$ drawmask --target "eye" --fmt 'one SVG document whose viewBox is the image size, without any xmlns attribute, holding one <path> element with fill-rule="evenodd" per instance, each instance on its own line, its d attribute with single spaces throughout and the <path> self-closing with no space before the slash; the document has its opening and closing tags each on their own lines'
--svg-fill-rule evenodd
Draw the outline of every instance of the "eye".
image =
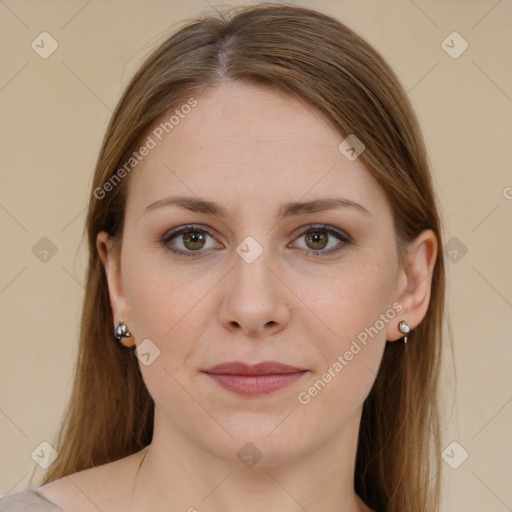
<svg viewBox="0 0 512 512">
<path fill-rule="evenodd" d="M 209 249 L 213 246 L 207 246 L 206 243 L 208 237 L 213 238 L 211 234 L 206 230 L 193 225 L 188 225 L 165 234 L 161 241 L 162 245 L 173 253 L 180 255 L 196 257 L 201 255 L 206 251 L 201 251 L 201 249 Z M 178 248 L 170 241 L 177 239 L 178 243 Z"/>
<path fill-rule="evenodd" d="M 161 240 L 161 244 L 172 253 L 179 256 L 194 257 L 200 257 L 207 251 L 201 249 L 211 249 L 217 247 L 214 245 L 207 246 L 208 238 L 214 239 L 209 231 L 203 228 L 193 225 L 187 225 L 165 234 Z M 343 249 L 344 246 L 352 242 L 351 237 L 347 234 L 330 226 L 318 224 L 306 226 L 300 230 L 298 238 L 304 237 L 306 245 L 305 250 L 314 256 L 329 255 L 335 253 Z M 338 243 L 332 244 L 334 238 Z M 330 244 L 331 248 L 325 250 Z M 178 242 L 173 242 L 175 238 Z"/>
<path fill-rule="evenodd" d="M 301 230 L 298 239 L 304 237 L 306 247 L 304 248 L 314 255 L 324 255 L 336 253 L 342 249 L 347 244 L 351 243 L 351 239 L 349 235 L 330 226 L 318 224 L 320 225 L 307 226 Z M 331 242 L 333 238 L 339 242 L 332 244 Z M 327 250 L 324 249 L 330 245 L 332 246 Z"/>
</svg>

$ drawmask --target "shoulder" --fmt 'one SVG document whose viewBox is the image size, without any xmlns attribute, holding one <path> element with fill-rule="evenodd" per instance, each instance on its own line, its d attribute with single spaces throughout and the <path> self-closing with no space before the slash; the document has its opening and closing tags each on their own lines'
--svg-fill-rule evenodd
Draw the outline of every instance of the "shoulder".
<svg viewBox="0 0 512 512">
<path fill-rule="evenodd" d="M 62 510 L 55 504 L 47 500 L 34 489 L 31 489 L 0 497 L 0 512 L 30 511 L 53 512 L 62 512 Z"/>
<path fill-rule="evenodd" d="M 126 505 L 137 467 L 143 455 L 142 451 L 119 460 L 71 474 L 47 484 L 37 489 L 38 494 L 56 506 L 55 512 L 95 512 L 99 510 L 108 511 L 122 511 Z M 48 511 L 54 512 L 53 508 Z M 4 511 L 0 507 L 0 512 Z"/>
</svg>

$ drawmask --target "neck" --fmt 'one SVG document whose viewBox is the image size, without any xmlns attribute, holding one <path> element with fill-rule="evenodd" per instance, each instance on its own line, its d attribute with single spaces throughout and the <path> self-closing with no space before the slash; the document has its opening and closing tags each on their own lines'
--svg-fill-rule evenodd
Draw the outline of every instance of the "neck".
<svg viewBox="0 0 512 512">
<path fill-rule="evenodd" d="M 192 512 L 225 512 L 250 510 L 254 512 L 277 510 L 285 512 L 372 512 L 353 491 L 354 471 L 360 413 L 343 430 L 312 452 L 291 458 L 287 456 L 264 457 L 251 468 L 222 459 L 181 434 L 180 430 L 159 428 L 162 424 L 155 410 L 155 428 L 152 443 L 141 454 L 141 460 L 134 484 L 130 510 L 141 512 L 158 512 L 171 509 Z M 272 446 L 268 443 L 264 449 L 267 456 L 272 452 Z M 237 446 L 246 444 L 237 442 Z"/>
</svg>

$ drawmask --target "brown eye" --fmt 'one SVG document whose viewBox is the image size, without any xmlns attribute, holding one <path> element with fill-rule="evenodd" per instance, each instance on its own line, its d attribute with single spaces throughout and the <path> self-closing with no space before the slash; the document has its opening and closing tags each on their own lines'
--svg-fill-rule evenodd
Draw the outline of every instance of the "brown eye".
<svg viewBox="0 0 512 512">
<path fill-rule="evenodd" d="M 319 250 L 324 249 L 328 242 L 328 235 L 324 232 L 318 230 L 316 231 L 305 234 L 306 245 L 313 250 Z"/>
<path fill-rule="evenodd" d="M 302 248 L 313 254 L 318 256 L 331 254 L 343 249 L 344 246 L 352 242 L 351 237 L 343 232 L 325 225 L 312 226 L 314 227 L 309 226 L 301 231 L 299 239 L 303 238 L 305 244 Z M 329 245 L 330 247 L 326 249 Z"/>
<path fill-rule="evenodd" d="M 197 231 L 186 232 L 181 234 L 183 237 L 183 244 L 186 249 L 193 250 L 197 250 L 203 248 L 205 241 L 205 236 L 203 232 Z"/>
<path fill-rule="evenodd" d="M 161 239 L 161 244 L 171 252 L 181 256 L 201 256 L 208 251 L 206 249 L 215 248 L 214 245 L 207 246 L 208 238 L 213 240 L 213 236 L 206 230 L 192 225 L 188 225 L 168 233 Z"/>
</svg>

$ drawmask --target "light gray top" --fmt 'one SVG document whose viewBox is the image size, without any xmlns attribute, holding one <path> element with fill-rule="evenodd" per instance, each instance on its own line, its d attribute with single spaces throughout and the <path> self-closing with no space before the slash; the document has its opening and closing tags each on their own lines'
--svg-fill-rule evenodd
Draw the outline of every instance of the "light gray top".
<svg viewBox="0 0 512 512">
<path fill-rule="evenodd" d="M 37 489 L 30 489 L 28 490 L 6 495 L 0 498 L 0 512 L 32 512 L 36 511 L 41 512 L 62 512 L 62 509 L 53 503 L 42 497 L 37 491 Z"/>
</svg>

